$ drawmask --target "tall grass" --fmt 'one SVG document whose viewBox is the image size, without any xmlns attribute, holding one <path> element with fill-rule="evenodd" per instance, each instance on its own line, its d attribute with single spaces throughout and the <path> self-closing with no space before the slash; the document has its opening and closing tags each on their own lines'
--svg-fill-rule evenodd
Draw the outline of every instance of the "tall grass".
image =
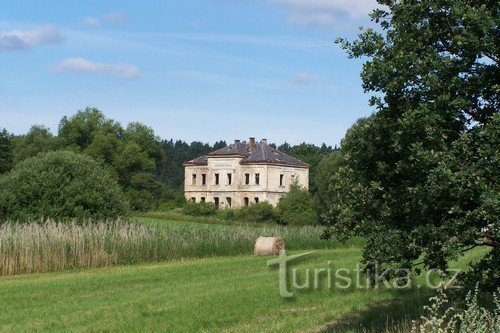
<svg viewBox="0 0 500 333">
<path fill-rule="evenodd" d="M 179 259 L 185 258 L 251 254 L 256 237 L 263 235 L 279 235 L 283 237 L 288 249 L 322 248 L 336 246 L 335 241 L 320 240 L 321 229 L 316 227 L 299 227 L 291 228 L 276 226 L 253 228 L 241 226 L 232 227 L 193 223 L 187 223 L 170 227 L 162 227 L 140 223 L 129 223 L 120 221 L 92 223 L 79 225 L 74 222 L 62 223 L 49 221 L 42 223 L 33 222 L 27 223 L 5 223 L 0 226 L 0 275 L 7 275 L 52 271 L 75 268 L 105 267 L 114 265 Z"/>
</svg>

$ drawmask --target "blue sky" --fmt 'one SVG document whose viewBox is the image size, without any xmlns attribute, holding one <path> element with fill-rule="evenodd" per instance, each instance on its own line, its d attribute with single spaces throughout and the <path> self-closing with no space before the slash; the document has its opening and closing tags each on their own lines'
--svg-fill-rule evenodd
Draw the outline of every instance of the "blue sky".
<svg viewBox="0 0 500 333">
<path fill-rule="evenodd" d="M 363 93 L 359 76 L 362 62 L 348 59 L 345 54 L 333 41 L 338 36 L 353 38 L 359 26 L 369 26 L 368 14 L 375 2 L 371 0 L 280 0 L 117 1 L 19 1 L 0 1 L 0 125 L 17 134 L 26 133 L 32 124 L 43 124 L 55 132 L 60 119 L 88 106 L 99 107 L 107 116 L 125 124 L 132 121 L 139 121 L 151 126 L 159 137 L 210 142 L 255 136 L 274 142 L 338 144 L 348 128 L 357 118 L 369 115 L 368 96 Z"/>
</svg>

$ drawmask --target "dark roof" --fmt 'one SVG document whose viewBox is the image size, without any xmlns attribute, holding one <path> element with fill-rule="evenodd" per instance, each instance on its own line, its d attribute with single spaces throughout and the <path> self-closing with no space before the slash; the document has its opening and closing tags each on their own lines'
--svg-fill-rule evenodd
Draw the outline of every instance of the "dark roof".
<svg viewBox="0 0 500 333">
<path fill-rule="evenodd" d="M 247 156 L 248 154 L 248 147 L 247 143 L 245 141 L 241 142 L 236 142 L 223 148 L 219 149 L 208 154 L 208 156 L 219 156 L 236 155 Z"/>
<path fill-rule="evenodd" d="M 186 163 L 187 164 L 202 165 L 206 165 L 207 163 L 207 156 L 205 155 L 198 157 Z"/>
<path fill-rule="evenodd" d="M 207 165 L 207 157 L 228 156 L 239 156 L 243 157 L 241 164 L 278 164 L 301 167 L 309 167 L 309 165 L 270 146 L 265 142 L 255 143 L 254 148 L 252 152 L 249 151 L 249 144 L 245 141 L 242 142 L 238 141 L 226 147 L 219 149 L 208 154 L 194 159 L 186 163 L 189 165 Z"/>
</svg>

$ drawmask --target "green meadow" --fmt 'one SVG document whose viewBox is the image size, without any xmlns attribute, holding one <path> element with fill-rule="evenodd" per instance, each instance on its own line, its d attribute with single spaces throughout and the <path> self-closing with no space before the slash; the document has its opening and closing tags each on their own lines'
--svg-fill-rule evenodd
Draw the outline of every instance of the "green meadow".
<svg viewBox="0 0 500 333">
<path fill-rule="evenodd" d="M 212 255 L 207 258 L 176 258 L 151 263 L 131 264 L 97 268 L 70 268 L 57 272 L 26 274 L 0 277 L 0 331 L 10 332 L 29 331 L 186 331 L 240 332 L 251 331 L 267 332 L 282 331 L 362 331 L 367 328 L 375 332 L 383 331 L 388 328 L 409 327 L 409 320 L 418 315 L 418 311 L 432 292 L 426 288 L 395 289 L 347 289 L 329 288 L 325 278 L 321 279 L 318 288 L 295 289 L 289 280 L 289 286 L 294 295 L 291 299 L 282 298 L 279 293 L 278 269 L 267 267 L 267 257 L 254 257 L 248 248 L 247 253 Z M 304 282 L 307 268 L 343 267 L 353 269 L 360 260 L 361 244 L 359 240 L 343 245 L 331 241 L 327 244 L 318 242 L 315 234 L 307 248 L 305 232 L 300 238 L 289 238 L 289 242 L 297 242 L 292 254 L 308 249 L 322 248 L 291 266 L 298 271 L 299 278 Z M 204 230 L 206 224 L 142 218 L 137 223 L 172 230 L 186 227 Z M 265 227 L 214 225 L 208 225 L 218 232 L 243 232 L 238 228 L 249 229 L 258 234 Z M 478 248 L 453 265 L 465 268 L 470 261 L 479 259 L 485 252 Z M 424 276 L 416 278 L 420 284 L 424 281 Z"/>
</svg>

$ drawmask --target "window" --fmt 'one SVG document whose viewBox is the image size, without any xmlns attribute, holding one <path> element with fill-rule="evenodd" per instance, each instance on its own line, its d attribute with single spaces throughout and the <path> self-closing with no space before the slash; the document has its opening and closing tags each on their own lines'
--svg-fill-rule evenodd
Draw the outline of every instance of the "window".
<svg viewBox="0 0 500 333">
<path fill-rule="evenodd" d="M 245 175 L 245 184 L 248 185 L 250 184 L 250 175 L 251 174 L 247 173 Z"/>
<path fill-rule="evenodd" d="M 230 185 L 232 184 L 232 175 L 233 174 L 229 173 L 227 175 L 227 184 Z"/>
<path fill-rule="evenodd" d="M 206 201 L 205 197 L 202 197 L 200 198 L 201 202 L 204 202 L 202 203 L 206 202 Z"/>
<path fill-rule="evenodd" d="M 231 208 L 232 201 L 231 197 L 227 197 L 226 200 L 228 209 L 229 208 Z"/>
<path fill-rule="evenodd" d="M 255 175 L 255 184 L 258 185 L 259 185 L 260 181 L 260 175 L 261 174 L 257 173 Z"/>
<path fill-rule="evenodd" d="M 280 186 L 284 186 L 284 174 L 280 174 Z"/>
<path fill-rule="evenodd" d="M 249 199 L 250 198 L 246 197 L 244 199 L 244 204 L 245 206 L 249 206 Z"/>
<path fill-rule="evenodd" d="M 217 209 L 218 207 L 219 209 L 219 198 L 217 197 L 214 198 L 214 203 Z"/>
<path fill-rule="evenodd" d="M 257 197 L 255 197 L 254 200 L 257 205 L 259 202 L 259 198 Z"/>
<path fill-rule="evenodd" d="M 217 172 L 215 175 L 215 185 L 219 185 L 219 175 Z"/>
<path fill-rule="evenodd" d="M 195 203 L 196 202 L 196 198 L 194 197 L 193 197 L 189 200 L 191 200 L 191 202 Z"/>
<path fill-rule="evenodd" d="M 196 185 L 196 174 L 192 174 L 192 185 Z"/>
<path fill-rule="evenodd" d="M 206 185 L 206 174 L 202 174 L 202 185 Z"/>
</svg>

